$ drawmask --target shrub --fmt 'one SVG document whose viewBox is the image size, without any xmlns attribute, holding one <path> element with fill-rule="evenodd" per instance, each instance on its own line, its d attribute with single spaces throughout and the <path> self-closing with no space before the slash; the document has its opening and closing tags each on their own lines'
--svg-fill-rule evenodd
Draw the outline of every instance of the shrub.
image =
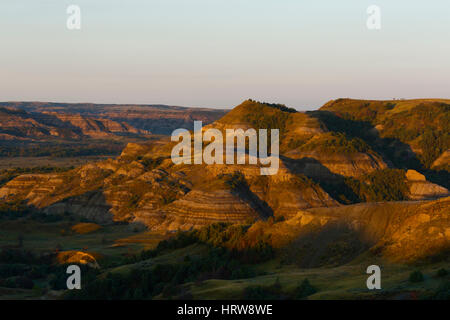
<svg viewBox="0 0 450 320">
<path fill-rule="evenodd" d="M 219 178 L 224 178 L 226 184 L 230 186 L 231 189 L 236 190 L 249 188 L 244 175 L 239 171 L 235 171 L 233 174 L 229 174 L 219 175 Z"/>
<path fill-rule="evenodd" d="M 444 268 L 442 268 L 438 270 L 436 275 L 438 276 L 436 277 L 444 277 L 448 275 L 448 271 Z"/>
<path fill-rule="evenodd" d="M 359 138 L 349 138 L 346 134 L 338 132 L 338 133 L 330 132 L 332 133 L 326 133 L 319 137 L 319 139 L 314 139 L 304 144 L 300 148 L 300 150 L 305 151 L 316 151 L 329 153 L 334 154 L 336 153 L 351 154 L 363 152 L 369 152 L 371 149 L 369 145 L 363 140 Z"/>
<path fill-rule="evenodd" d="M 1 201 L 0 204 L 0 218 L 4 218 L 13 219 L 20 217 L 21 217 L 30 213 L 30 210 L 24 201 L 18 200 L 20 201 Z"/>
<path fill-rule="evenodd" d="M 439 285 L 433 297 L 431 297 L 435 300 L 450 300 L 450 280 Z"/>
<path fill-rule="evenodd" d="M 410 274 L 409 279 L 410 282 L 416 283 L 424 281 L 424 277 L 421 271 L 415 271 Z"/>
<path fill-rule="evenodd" d="M 166 158 L 160 157 L 156 158 L 147 158 L 142 160 L 142 164 L 146 167 L 147 170 L 152 170 L 158 167 Z"/>
<path fill-rule="evenodd" d="M 423 152 L 420 155 L 421 160 L 426 168 L 430 168 L 435 160 L 445 151 L 450 147 L 450 133 L 441 131 L 428 127 L 423 133 L 419 144 Z"/>
<path fill-rule="evenodd" d="M 282 288 L 278 278 L 277 279 L 274 284 L 267 286 L 249 286 L 244 289 L 243 294 L 243 299 L 248 300 L 273 300 L 283 298 L 283 295 L 281 290 Z"/>
<path fill-rule="evenodd" d="M 32 280 L 27 277 L 22 276 L 17 278 L 16 279 L 16 286 L 17 288 L 28 289 L 32 289 L 34 286 L 34 284 Z"/>
<path fill-rule="evenodd" d="M 317 292 L 317 289 L 311 285 L 308 279 L 307 278 L 302 281 L 302 282 L 294 291 L 293 295 L 294 299 L 303 299 Z"/>
<path fill-rule="evenodd" d="M 381 170 L 378 170 L 362 177 L 360 181 L 353 179 L 345 179 L 346 185 L 352 190 L 354 194 L 358 195 L 360 199 L 368 202 L 389 201 L 398 201 L 407 200 L 409 196 L 409 187 L 405 175 L 405 171 L 400 169 L 385 169 Z"/>
</svg>

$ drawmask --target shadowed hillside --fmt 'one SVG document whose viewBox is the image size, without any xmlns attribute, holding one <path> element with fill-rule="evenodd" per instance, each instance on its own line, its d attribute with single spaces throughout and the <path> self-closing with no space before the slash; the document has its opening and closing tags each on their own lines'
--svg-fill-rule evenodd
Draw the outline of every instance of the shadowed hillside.
<svg viewBox="0 0 450 320">
<path fill-rule="evenodd" d="M 312 116 L 322 120 L 330 130 L 344 133 L 350 136 L 361 138 L 370 145 L 394 166 L 407 169 L 414 169 L 422 172 L 431 180 L 448 188 L 450 179 L 448 167 L 445 158 L 450 148 L 450 99 L 427 99 L 382 101 L 343 99 L 337 99 L 327 103 L 317 112 L 310 112 Z"/>
</svg>

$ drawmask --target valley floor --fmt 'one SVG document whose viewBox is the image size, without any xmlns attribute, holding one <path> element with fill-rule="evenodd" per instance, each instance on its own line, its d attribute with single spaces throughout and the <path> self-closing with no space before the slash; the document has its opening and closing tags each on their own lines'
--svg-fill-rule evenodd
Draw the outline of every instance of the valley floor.
<svg viewBox="0 0 450 320">
<path fill-rule="evenodd" d="M 442 290 L 448 294 L 449 275 L 438 277 L 437 272 L 441 269 L 449 269 L 449 262 L 430 263 L 418 265 L 394 264 L 366 252 L 347 264 L 333 267 L 303 268 L 290 264 L 283 264 L 279 257 L 254 266 L 255 276 L 232 280 L 209 279 L 183 283 L 183 289 L 189 292 L 189 297 L 195 299 L 242 299 L 245 290 L 250 287 L 268 288 L 276 284 L 280 285 L 281 291 L 279 298 L 291 298 L 290 294 L 306 279 L 317 290 L 307 299 L 420 299 L 433 297 Z M 139 230 L 130 225 L 122 224 L 104 226 L 97 230 L 78 233 L 74 231 L 73 225 L 80 225 L 79 221 L 69 221 L 43 222 L 21 218 L 14 220 L 0 220 L 0 250 L 17 249 L 39 253 L 54 251 L 66 252 L 71 251 L 80 251 L 88 253 L 97 259 L 100 266 L 100 274 L 112 273 L 125 275 L 134 270 L 146 271 L 151 269 L 156 265 L 180 265 L 188 259 L 202 258 L 208 250 L 206 245 L 200 244 L 189 245 L 185 247 L 166 251 L 153 258 L 134 261 L 127 259 L 143 250 L 153 249 L 162 239 L 167 239 L 171 235 Z M 54 276 L 50 273 L 34 280 L 34 286 L 28 289 L 0 286 L 0 299 L 60 299 L 65 290 L 56 290 L 49 288 L 49 280 Z M 366 286 L 367 275 L 366 268 L 373 264 L 380 265 L 382 274 L 382 289 L 370 291 Z M 410 274 L 415 271 L 421 271 L 425 280 L 415 283 L 409 280 Z M 165 299 L 164 294 L 158 294 L 153 299 Z"/>
</svg>

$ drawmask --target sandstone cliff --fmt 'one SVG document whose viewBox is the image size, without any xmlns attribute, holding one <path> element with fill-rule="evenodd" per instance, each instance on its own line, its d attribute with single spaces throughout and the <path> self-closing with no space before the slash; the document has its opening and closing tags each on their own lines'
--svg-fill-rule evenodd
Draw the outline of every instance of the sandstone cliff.
<svg viewBox="0 0 450 320">
<path fill-rule="evenodd" d="M 427 181 L 425 176 L 421 174 L 414 170 L 407 170 L 406 176 L 408 183 L 410 187 L 410 199 L 415 200 L 435 199 L 436 198 L 449 196 L 450 192 L 445 188 L 436 184 Z"/>
<path fill-rule="evenodd" d="M 450 150 L 447 150 L 435 160 L 432 165 L 432 168 L 435 169 L 439 170 L 440 169 L 445 169 L 448 171 L 449 171 L 450 163 Z"/>
</svg>

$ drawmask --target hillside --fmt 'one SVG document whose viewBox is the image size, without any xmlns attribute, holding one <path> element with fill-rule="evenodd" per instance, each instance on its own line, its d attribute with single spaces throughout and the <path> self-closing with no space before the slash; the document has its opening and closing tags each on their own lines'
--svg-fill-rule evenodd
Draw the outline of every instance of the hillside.
<svg viewBox="0 0 450 320">
<path fill-rule="evenodd" d="M 428 169 L 432 168 L 434 162 L 450 148 L 450 100 L 444 99 L 427 99 L 382 101 L 366 100 L 339 99 L 328 102 L 319 111 L 327 111 L 338 117 L 337 119 L 325 114 L 318 116 L 329 125 L 331 130 L 344 131 L 348 134 L 361 137 L 379 149 L 385 149 L 386 156 L 397 165 L 421 167 Z"/>
<path fill-rule="evenodd" d="M 405 171 L 389 168 L 380 155 L 361 139 L 330 131 L 321 120 L 308 114 L 296 112 L 281 105 L 268 104 L 247 100 L 220 119 L 204 128 L 214 127 L 223 130 L 230 128 L 280 128 L 281 134 L 280 168 L 275 176 L 260 176 L 259 166 L 247 164 L 243 165 L 174 165 L 170 159 L 171 148 L 174 144 L 163 138 L 144 144 L 129 144 L 120 157 L 89 164 L 62 173 L 22 175 L 5 184 L 0 190 L 0 197 L 11 200 L 26 200 L 28 204 L 52 214 L 69 213 L 80 215 L 101 223 L 116 221 L 140 222 L 152 229 L 174 230 L 196 228 L 215 222 L 229 222 L 242 223 L 272 216 L 287 218 L 293 217 L 301 210 L 316 207 L 333 207 L 349 203 L 370 201 L 431 199 L 445 196 L 449 194 L 447 189 L 427 181 L 426 177 L 415 171 Z"/>
<path fill-rule="evenodd" d="M 303 210 L 289 220 L 271 225 L 263 222 L 256 223 L 248 230 L 250 238 L 253 233 L 258 234 L 262 233 L 267 234 L 272 246 L 285 249 L 286 258 L 303 266 L 337 265 L 351 261 L 361 254 L 369 250 L 373 255 L 382 257 L 391 262 L 405 262 L 410 263 L 438 257 L 444 258 L 450 249 L 450 217 L 447 212 L 450 205 L 450 197 L 438 200 L 425 202 L 400 202 L 361 204 L 331 208 L 315 208 Z"/>
<path fill-rule="evenodd" d="M 281 169 L 279 175 L 274 176 L 260 177 L 258 169 L 248 165 L 237 165 L 233 168 L 224 166 L 201 166 L 180 168 L 172 164 L 171 160 L 163 157 L 151 158 L 153 145 L 133 159 L 131 151 L 124 150 L 122 157 L 116 160 L 107 160 L 87 165 L 59 174 L 32 174 L 22 175 L 9 182 L 0 189 L 0 197 L 11 200 L 24 199 L 29 204 L 50 214 L 61 214 L 65 212 L 85 217 L 101 223 L 109 223 L 113 221 L 129 221 L 144 222 L 149 228 L 175 230 L 202 226 L 217 221 L 242 223 L 271 215 L 288 217 L 296 213 L 299 209 L 320 206 L 338 205 L 333 199 L 316 184 L 303 176 L 293 175 L 286 169 Z M 130 144 L 130 149 L 137 148 Z"/>
<path fill-rule="evenodd" d="M 247 100 L 232 110 L 210 126 L 223 130 L 227 128 L 280 129 L 280 153 L 285 156 L 287 161 L 298 169 L 301 167 L 302 173 L 312 177 L 323 176 L 327 178 L 332 178 L 334 174 L 345 176 L 357 176 L 377 169 L 386 168 L 386 164 L 369 146 L 358 140 L 351 139 L 346 136 L 330 132 L 321 120 L 304 113 L 289 109 L 282 105 L 262 103 L 251 100 Z"/>
</svg>

